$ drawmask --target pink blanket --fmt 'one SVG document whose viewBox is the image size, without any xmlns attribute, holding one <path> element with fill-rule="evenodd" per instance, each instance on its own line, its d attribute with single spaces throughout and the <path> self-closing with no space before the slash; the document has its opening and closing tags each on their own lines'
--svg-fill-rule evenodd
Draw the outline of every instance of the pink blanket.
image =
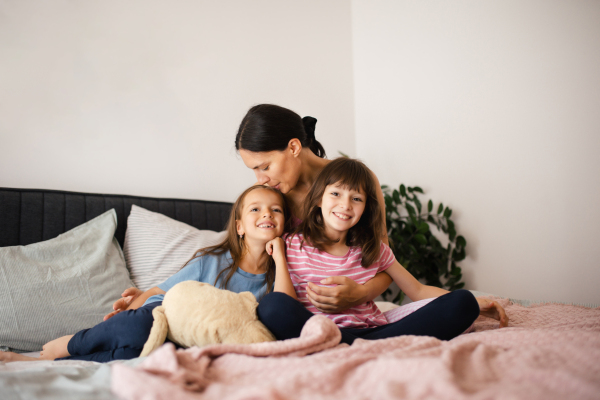
<svg viewBox="0 0 600 400">
<path fill-rule="evenodd" d="M 594 309 L 554 304 L 535 305 L 527 308 L 501 300 L 510 318 L 509 328 L 497 329 L 497 321 L 479 317 L 474 332 L 445 342 L 429 337 L 407 336 L 375 341 L 357 340 L 352 346 L 338 345 L 341 336 L 335 325 L 324 316 L 314 316 L 306 325 L 299 339 L 248 345 L 218 345 L 175 351 L 172 345 L 166 344 L 135 368 L 116 363 L 112 368 L 112 391 L 123 399 L 335 399 L 600 399 L 600 308 Z"/>
</svg>

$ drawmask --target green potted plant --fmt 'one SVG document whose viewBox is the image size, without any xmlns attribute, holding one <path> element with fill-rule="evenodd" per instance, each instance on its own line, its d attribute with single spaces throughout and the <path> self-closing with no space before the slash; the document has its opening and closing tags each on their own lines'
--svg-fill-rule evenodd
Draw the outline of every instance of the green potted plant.
<svg viewBox="0 0 600 400">
<path fill-rule="evenodd" d="M 434 212 L 434 203 L 430 199 L 424 207 L 418 195 L 423 194 L 423 190 L 418 186 L 410 187 L 401 184 L 398 189 L 390 189 L 387 185 L 382 186 L 385 200 L 386 216 L 386 221 L 390 246 L 398 262 L 402 265 L 417 279 L 429 285 L 440 287 L 451 291 L 463 287 L 461 268 L 456 264 L 466 257 L 465 247 L 467 243 L 464 237 L 457 234 L 454 222 L 451 220 L 452 210 L 440 203 Z M 404 298 L 404 293 L 400 292 L 391 301 L 400 304 Z M 389 289 L 381 295 L 386 301 L 393 291 Z M 437 229 L 438 234 L 434 235 L 433 227 Z M 440 237 L 447 245 L 442 243 L 436 236 Z"/>
</svg>

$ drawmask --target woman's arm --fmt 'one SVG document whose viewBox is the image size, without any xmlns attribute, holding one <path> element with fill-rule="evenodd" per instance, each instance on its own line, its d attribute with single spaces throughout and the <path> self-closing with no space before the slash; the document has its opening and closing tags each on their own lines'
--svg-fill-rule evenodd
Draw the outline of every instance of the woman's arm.
<svg viewBox="0 0 600 400">
<path fill-rule="evenodd" d="M 387 273 L 383 272 L 377 274 L 371 279 L 362 285 L 347 277 L 341 276 L 326 278 L 319 282 L 322 284 L 335 284 L 338 286 L 332 287 L 324 287 L 309 283 L 307 289 L 307 295 L 309 300 L 319 311 L 329 313 L 339 313 L 351 307 L 373 300 L 387 289 L 392 279 Z"/>
<path fill-rule="evenodd" d="M 162 294 L 166 294 L 166 292 L 158 287 L 153 287 L 142 294 L 138 297 L 131 303 L 127 309 L 136 309 L 140 307 L 144 304 L 146 300 L 152 296 Z"/>
<path fill-rule="evenodd" d="M 147 299 L 152 296 L 158 294 L 162 294 L 167 293 L 157 287 L 154 287 L 144 292 L 139 289 L 131 287 L 123 291 L 122 298 L 116 301 L 113 305 L 113 309 L 114 311 L 104 316 L 104 321 L 123 311 L 131 309 L 136 309 L 142 306 Z"/>
<path fill-rule="evenodd" d="M 285 245 L 282 238 L 278 237 L 266 243 L 266 252 L 273 257 L 276 267 L 276 271 L 274 287 L 274 291 L 284 293 L 297 300 L 297 295 L 294 288 L 289 272 L 285 255 Z"/>
</svg>

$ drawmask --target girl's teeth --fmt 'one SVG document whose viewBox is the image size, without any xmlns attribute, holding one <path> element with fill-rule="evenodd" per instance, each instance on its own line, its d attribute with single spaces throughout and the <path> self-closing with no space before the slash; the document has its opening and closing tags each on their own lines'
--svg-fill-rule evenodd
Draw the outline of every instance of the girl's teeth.
<svg viewBox="0 0 600 400">
<path fill-rule="evenodd" d="M 350 219 L 350 217 L 348 216 L 342 215 L 337 213 L 333 213 L 337 216 L 342 219 Z"/>
</svg>

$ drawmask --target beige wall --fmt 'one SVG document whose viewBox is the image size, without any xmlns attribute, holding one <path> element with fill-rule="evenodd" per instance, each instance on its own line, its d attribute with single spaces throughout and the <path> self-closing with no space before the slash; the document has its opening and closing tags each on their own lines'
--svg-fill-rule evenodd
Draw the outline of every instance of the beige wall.
<svg viewBox="0 0 600 400">
<path fill-rule="evenodd" d="M 252 172 L 246 169 L 234 150 L 234 139 L 238 125 L 248 108 L 258 103 L 272 102 L 318 118 L 317 137 L 331 154 L 355 152 L 351 47 L 350 3 L 343 1 L 165 1 L 18 1 L 0 0 L 0 186 L 42 188 L 108 193 L 208 199 L 233 201 L 244 188 L 255 182 Z"/>
<path fill-rule="evenodd" d="M 442 201 L 454 209 L 455 222 L 468 241 L 468 258 L 462 263 L 468 288 L 520 298 L 600 303 L 600 156 L 600 2 L 578 1 L 392 1 L 353 1 L 353 25 L 357 145 L 358 155 L 376 171 L 382 183 L 419 185 L 436 201 Z"/>
</svg>

